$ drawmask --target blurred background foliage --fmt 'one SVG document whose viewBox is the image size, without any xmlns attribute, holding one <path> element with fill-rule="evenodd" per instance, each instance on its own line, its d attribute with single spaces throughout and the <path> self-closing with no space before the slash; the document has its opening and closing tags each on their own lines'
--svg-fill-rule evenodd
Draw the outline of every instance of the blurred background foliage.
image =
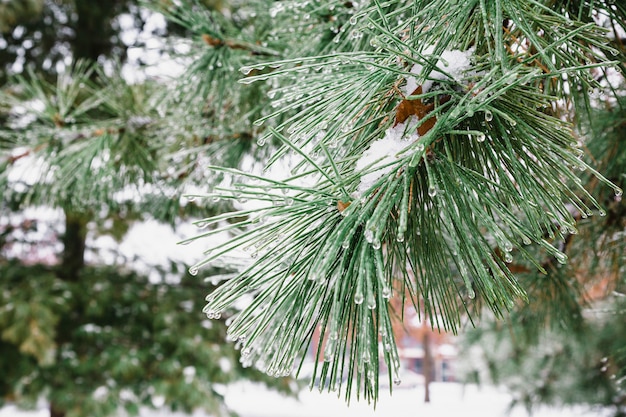
<svg viewBox="0 0 626 417">
<path fill-rule="evenodd" d="M 240 130 L 229 135 L 227 144 L 214 139 L 214 117 L 208 110 L 205 97 L 184 105 L 169 99 L 176 87 L 144 75 L 145 68 L 170 53 L 169 36 L 189 34 L 183 25 L 167 24 L 134 0 L 97 1 L 93 0 L 15 0 L 0 2 L 0 251 L 0 404 L 9 401 L 26 408 L 33 407 L 44 397 L 53 417 L 117 415 L 123 409 L 134 415 L 142 407 L 163 407 L 190 412 L 200 407 L 215 415 L 228 415 L 223 396 L 225 385 L 244 379 L 256 381 L 292 395 L 297 388 L 289 378 L 273 378 L 241 365 L 234 346 L 224 342 L 226 319 L 208 321 L 202 311 L 206 290 L 212 287 L 200 276 L 191 278 L 183 261 L 173 260 L 136 271 L 137 259 L 127 259 L 115 244 L 104 249 L 92 243 L 106 236 L 121 243 L 132 226 L 147 220 L 168 224 L 174 232 L 183 219 L 207 217 L 230 205 L 225 202 L 188 201 L 180 197 L 186 188 L 208 181 L 200 162 L 208 154 L 220 157 L 225 164 L 237 164 L 249 146 L 250 134 Z M 122 77 L 124 65 L 128 74 L 140 76 L 133 83 Z M 106 262 L 98 253 L 100 249 L 115 252 Z M 149 53 L 136 53 L 129 64 L 128 48 Z M 222 7 L 209 1 L 208 7 Z M 176 239 L 173 232 L 164 239 Z M 156 36 L 164 41 L 154 45 Z"/>
</svg>

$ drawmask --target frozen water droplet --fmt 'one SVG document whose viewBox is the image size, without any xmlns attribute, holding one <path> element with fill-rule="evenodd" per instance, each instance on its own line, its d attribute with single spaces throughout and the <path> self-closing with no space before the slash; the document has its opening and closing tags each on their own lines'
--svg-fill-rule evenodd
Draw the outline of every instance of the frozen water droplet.
<svg viewBox="0 0 626 417">
<path fill-rule="evenodd" d="M 475 299 L 475 297 L 476 295 L 474 290 L 471 285 L 470 285 L 466 287 L 468 297 L 471 299 Z"/>
<path fill-rule="evenodd" d="M 204 229 L 204 228 L 208 227 L 209 224 L 210 223 L 205 221 L 195 222 L 196 227 L 200 229 Z"/>
<path fill-rule="evenodd" d="M 261 147 L 265 145 L 266 143 L 266 139 L 263 137 L 262 137 L 257 140 L 257 145 Z"/>
<path fill-rule="evenodd" d="M 363 303 L 364 299 L 364 296 L 362 292 L 357 292 L 354 297 L 354 300 L 355 304 L 359 305 Z"/>
<path fill-rule="evenodd" d="M 352 25 L 356 25 L 357 21 L 357 20 L 356 16 L 352 16 L 349 20 L 350 24 Z"/>
<path fill-rule="evenodd" d="M 188 271 L 190 275 L 195 276 L 198 274 L 198 268 L 196 267 L 190 267 Z"/>
<path fill-rule="evenodd" d="M 523 236 L 522 240 L 524 245 L 530 245 L 532 243 L 530 239 L 530 238 L 526 237 L 528 236 Z"/>
<path fill-rule="evenodd" d="M 391 296 L 392 292 L 390 287 L 386 285 L 385 285 L 382 290 L 382 297 L 386 299 L 389 299 Z"/>
<path fill-rule="evenodd" d="M 424 151 L 425 147 L 423 143 L 422 144 L 421 142 L 416 145 L 416 149 L 419 153 L 420 152 Z"/>
<path fill-rule="evenodd" d="M 372 243 L 372 247 L 373 249 L 378 250 L 381 248 L 381 244 L 380 240 L 376 239 L 374 239 Z"/>
<path fill-rule="evenodd" d="M 348 249 L 350 245 L 350 244 L 349 240 L 344 240 L 341 245 L 343 249 Z"/>
<path fill-rule="evenodd" d="M 375 296 L 369 296 L 367 302 L 367 308 L 372 310 L 376 308 L 376 301 L 374 297 Z"/>
<path fill-rule="evenodd" d="M 396 241 L 402 243 L 400 242 L 404 242 L 405 239 L 404 234 L 401 233 L 396 236 Z"/>
<path fill-rule="evenodd" d="M 615 196 L 617 197 L 621 197 L 623 194 L 623 190 L 620 188 L 615 188 L 614 193 L 615 191 Z"/>
<path fill-rule="evenodd" d="M 602 217 L 606 216 L 606 211 L 602 209 L 599 209 L 598 214 Z"/>
<path fill-rule="evenodd" d="M 399 376 L 397 375 L 395 375 L 393 381 L 394 384 L 398 386 L 399 385 L 400 385 L 402 381 L 401 380 Z"/>
<path fill-rule="evenodd" d="M 485 120 L 488 122 L 493 120 L 493 114 L 490 110 L 486 110 L 485 113 Z"/>
<path fill-rule="evenodd" d="M 568 258 L 565 254 L 558 252 L 560 253 L 555 254 L 555 256 L 557 260 L 560 264 L 566 264 Z"/>
<path fill-rule="evenodd" d="M 185 198 L 190 202 L 194 201 L 196 198 L 196 196 L 194 195 L 186 195 Z"/>
<path fill-rule="evenodd" d="M 481 132 L 477 137 L 477 141 L 480 142 L 484 142 L 486 140 L 486 136 L 485 134 Z"/>
<path fill-rule="evenodd" d="M 511 263 L 513 260 L 513 258 L 510 252 L 505 252 L 504 255 L 504 261 L 507 263 Z"/>
<path fill-rule="evenodd" d="M 371 229 L 367 229 L 364 234 L 364 236 L 366 240 L 368 243 L 372 243 L 374 239 L 374 234 L 372 230 Z"/>
<path fill-rule="evenodd" d="M 432 186 L 431 185 L 428 189 L 428 195 L 431 197 L 435 197 L 437 195 L 437 191 L 436 187 Z"/>
<path fill-rule="evenodd" d="M 253 69 L 252 67 L 244 66 L 245 67 L 241 67 L 240 70 L 244 75 L 248 75 Z"/>
</svg>

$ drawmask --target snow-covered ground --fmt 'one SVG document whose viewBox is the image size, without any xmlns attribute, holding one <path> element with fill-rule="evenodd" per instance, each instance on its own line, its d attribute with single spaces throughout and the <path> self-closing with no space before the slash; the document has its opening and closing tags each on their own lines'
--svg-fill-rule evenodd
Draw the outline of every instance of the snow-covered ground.
<svg viewBox="0 0 626 417">
<path fill-rule="evenodd" d="M 516 408 L 506 414 L 511 396 L 492 387 L 463 386 L 455 383 L 433 383 L 431 389 L 431 401 L 428 405 L 423 402 L 423 387 L 409 388 L 395 388 L 391 397 L 388 392 L 382 393 L 375 410 L 365 402 L 354 401 L 348 406 L 343 399 L 332 393 L 304 390 L 298 399 L 286 397 L 248 383 L 229 387 L 226 396 L 227 405 L 242 417 L 388 417 L 523 417 L 528 415 L 522 408 Z M 597 417 L 609 414 L 582 408 L 567 408 L 557 409 L 544 407 L 536 411 L 533 417 Z M 48 417 L 47 410 L 25 412 L 16 410 L 12 405 L 0 409 L 0 417 Z M 184 414 L 162 410 L 158 411 L 143 409 L 139 417 L 185 417 Z M 207 413 L 195 412 L 192 417 L 207 417 Z"/>
<path fill-rule="evenodd" d="M 431 402 L 427 404 L 423 401 L 423 386 L 407 389 L 394 389 L 392 396 L 388 391 L 382 393 L 375 410 L 364 401 L 353 401 L 348 407 L 343 397 L 338 399 L 337 394 L 306 390 L 301 393 L 299 400 L 282 397 L 277 394 L 271 394 L 254 387 L 235 387 L 236 391 L 227 393 L 227 404 L 243 417 L 366 417 L 370 416 L 417 417 L 446 417 L 450 416 L 475 417 L 506 417 L 511 396 L 490 387 L 463 386 L 455 383 L 434 383 L 431 387 Z M 585 417 L 598 416 L 598 412 L 586 413 L 581 409 L 543 409 L 536 412 L 535 417 Z M 510 417 L 519 417 L 527 415 L 524 409 L 513 409 Z"/>
</svg>

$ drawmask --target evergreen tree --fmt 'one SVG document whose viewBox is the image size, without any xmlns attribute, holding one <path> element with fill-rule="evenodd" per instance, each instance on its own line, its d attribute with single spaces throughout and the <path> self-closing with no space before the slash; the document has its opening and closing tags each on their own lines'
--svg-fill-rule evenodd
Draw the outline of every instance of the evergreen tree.
<svg viewBox="0 0 626 417">
<path fill-rule="evenodd" d="M 124 13 L 133 17 L 135 27 L 141 28 L 145 24 L 136 0 L 114 0 L 103 2 L 88 0 L 69 1 L 37 0 L 10 0 L 0 3 L 0 78 L 0 82 L 6 81 L 7 75 L 20 73 L 26 66 L 53 77 L 59 67 L 65 67 L 73 58 L 95 60 L 113 55 L 123 57 L 127 47 L 131 45 L 120 36 L 119 16 Z M 136 40 L 132 46 L 138 46 Z"/>
<path fill-rule="evenodd" d="M 22 406 L 32 405 L 43 396 L 49 401 L 52 417 L 116 415 L 123 409 L 135 414 L 140 406 L 162 406 L 189 411 L 200 407 L 220 416 L 229 412 L 223 403 L 222 386 L 246 377 L 290 393 L 293 389 L 288 380 L 278 380 L 238 365 L 232 345 L 222 345 L 226 315 L 214 323 L 198 319 L 204 285 L 199 277 L 192 278 L 176 264 L 148 277 L 134 271 L 134 264 L 90 265 L 86 263 L 87 236 L 109 235 L 120 240 L 134 221 L 154 219 L 176 227 L 177 219 L 216 213 L 227 206 L 223 203 L 184 202 L 177 192 L 203 179 L 200 161 L 204 152 L 226 163 L 240 159 L 248 139 L 233 140 L 228 156 L 221 158 L 220 143 L 208 149 L 211 141 L 210 116 L 201 105 L 195 111 L 172 104 L 167 84 L 153 80 L 133 85 L 121 77 L 120 50 L 99 43 L 110 42 L 111 22 L 126 7 L 116 2 L 107 3 L 82 1 L 69 4 L 82 10 L 93 3 L 89 13 L 107 30 L 79 31 L 83 13 L 67 12 L 77 26 L 70 57 L 75 59 L 58 73 L 41 71 L 40 61 L 28 62 L 23 73 L 14 75 L 0 93 L 0 179 L 2 220 L 0 224 L 0 279 L 3 288 L 0 312 L 0 401 L 10 400 Z M 27 210 L 41 206 L 61 210 L 60 226 L 48 225 L 45 218 L 31 218 Z M 35 264 L 44 243 L 41 236 L 46 228 L 52 229 L 49 245 L 55 250 L 46 265 Z M 15 11 L 20 2 L 5 2 L 1 6 Z M 109 10 L 98 18 L 98 8 L 112 6 Z M 19 248 L 34 247 L 33 253 L 22 254 Z M 27 30 L 17 22 L 13 32 Z M 45 2 L 49 7 L 62 7 L 56 2 Z M 66 40 L 59 39 L 56 48 Z"/>
</svg>

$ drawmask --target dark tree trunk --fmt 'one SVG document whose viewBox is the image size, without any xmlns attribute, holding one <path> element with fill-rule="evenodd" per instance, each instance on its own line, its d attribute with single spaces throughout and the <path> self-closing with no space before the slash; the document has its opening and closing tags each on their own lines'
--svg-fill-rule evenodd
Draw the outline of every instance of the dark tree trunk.
<svg viewBox="0 0 626 417">
<path fill-rule="evenodd" d="M 49 408 L 50 410 L 50 417 L 65 417 L 67 411 L 61 410 L 53 403 L 51 403 Z"/>
<path fill-rule="evenodd" d="M 76 282 L 84 265 L 84 254 L 86 246 L 86 241 L 87 225 L 88 219 L 84 214 L 74 213 L 65 210 L 65 219 L 66 229 L 64 234 L 61 239 L 64 247 L 62 257 L 62 261 L 60 267 L 60 277 L 66 281 Z"/>
<path fill-rule="evenodd" d="M 75 26 L 75 39 L 72 40 L 72 48 L 76 59 L 88 59 L 95 62 L 101 56 L 109 56 L 113 46 L 112 37 L 117 35 L 112 26 L 112 19 L 126 9 L 127 0 L 110 0 L 106 1 L 94 0 L 75 0 L 77 19 Z"/>
<path fill-rule="evenodd" d="M 61 279 L 69 283 L 77 283 L 85 264 L 84 258 L 86 243 L 87 226 L 89 219 L 89 215 L 78 213 L 73 213 L 64 209 L 66 230 L 61 237 L 63 248 L 62 256 L 57 275 Z M 77 301 L 73 300 L 72 312 L 69 316 L 63 316 L 61 322 L 57 325 L 57 329 L 55 341 L 58 347 L 71 340 L 74 330 L 81 324 L 80 308 L 78 308 Z M 49 407 L 50 417 L 65 417 L 67 411 L 52 400 Z"/>
</svg>

